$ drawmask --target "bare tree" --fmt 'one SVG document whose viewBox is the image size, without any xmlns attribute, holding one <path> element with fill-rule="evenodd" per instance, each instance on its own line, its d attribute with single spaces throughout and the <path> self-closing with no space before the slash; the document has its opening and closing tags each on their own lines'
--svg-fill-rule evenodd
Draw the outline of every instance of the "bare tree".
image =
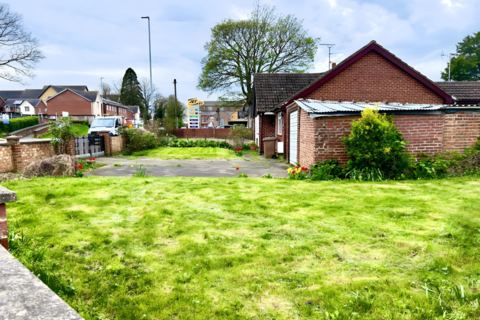
<svg viewBox="0 0 480 320">
<path fill-rule="evenodd" d="M 120 94 L 123 80 L 122 78 L 119 78 L 117 79 L 112 82 L 113 86 L 114 94 Z"/>
<path fill-rule="evenodd" d="M 153 102 L 158 99 L 161 98 L 161 94 L 160 94 L 158 89 L 154 83 L 153 86 L 153 90 L 150 89 L 150 82 L 149 78 L 145 77 L 144 77 L 140 79 L 140 86 L 144 99 L 146 102 L 148 106 L 150 106 L 150 102 L 154 103 Z"/>
<path fill-rule="evenodd" d="M 112 87 L 107 83 L 101 83 L 100 88 L 103 97 L 107 97 L 108 95 L 112 94 Z"/>
<path fill-rule="evenodd" d="M 0 78 L 9 81 L 23 83 L 23 78 L 34 78 L 34 73 L 35 65 L 44 58 L 37 39 L 32 36 L 31 33 L 27 32 L 23 24 L 23 20 L 22 16 L 16 13 L 12 12 L 7 4 L 0 4 Z"/>
</svg>

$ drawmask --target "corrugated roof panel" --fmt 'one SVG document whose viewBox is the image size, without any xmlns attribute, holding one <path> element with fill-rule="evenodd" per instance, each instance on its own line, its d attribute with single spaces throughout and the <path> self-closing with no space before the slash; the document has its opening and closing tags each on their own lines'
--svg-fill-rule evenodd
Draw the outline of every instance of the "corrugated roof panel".
<svg viewBox="0 0 480 320">
<path fill-rule="evenodd" d="M 329 101 L 307 100 L 296 100 L 295 102 L 303 109 L 309 113 L 323 113 L 346 112 L 360 112 L 366 109 L 367 105 L 372 108 L 376 107 L 374 103 L 358 102 L 341 102 Z M 425 110 L 438 110 L 444 107 L 443 105 L 417 104 L 409 104 L 387 103 L 381 103 L 378 107 L 378 111 L 412 111 L 416 110 L 420 111 Z"/>
</svg>

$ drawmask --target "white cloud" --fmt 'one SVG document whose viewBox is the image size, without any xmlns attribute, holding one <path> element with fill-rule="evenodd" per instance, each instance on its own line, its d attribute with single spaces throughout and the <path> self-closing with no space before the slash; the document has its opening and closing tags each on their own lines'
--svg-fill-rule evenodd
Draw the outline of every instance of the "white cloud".
<svg viewBox="0 0 480 320">
<path fill-rule="evenodd" d="M 203 46 L 209 40 L 212 26 L 224 19 L 244 19 L 248 17 L 255 1 L 187 0 L 180 2 L 140 0 L 133 2 L 125 0 L 85 0 L 81 6 L 74 6 L 69 1 L 51 0 L 38 1 L 30 0 L 14 0 L 10 9 L 23 14 L 26 25 L 44 46 L 43 50 L 47 58 L 38 65 L 37 77 L 30 82 L 29 88 L 40 87 L 47 84 L 86 84 L 91 88 L 97 88 L 101 77 L 110 82 L 123 76 L 124 71 L 131 66 L 140 77 L 149 76 L 147 22 L 139 17 L 146 15 L 151 16 L 153 79 L 165 96 L 174 92 L 172 82 L 175 77 L 178 82 L 178 96 L 183 100 L 193 97 L 207 99 L 208 93 L 196 90 L 196 82 L 201 69 L 200 61 L 206 54 Z M 261 2 L 274 4 L 281 13 L 294 15 L 303 21 L 311 36 L 322 38 L 322 43 L 336 43 L 332 51 L 343 53 L 332 56 L 332 61 L 339 62 L 369 42 L 375 40 L 406 62 L 434 80 L 438 80 L 446 62 L 440 58 L 440 51 L 453 52 L 456 44 L 466 36 L 478 31 L 478 18 L 480 11 L 477 0 L 326 0 L 322 1 L 314 0 L 267 0 Z M 320 47 L 315 58 L 314 72 L 328 70 L 328 49 Z M 0 89 L 20 89 L 21 85 L 0 81 Z"/>
</svg>

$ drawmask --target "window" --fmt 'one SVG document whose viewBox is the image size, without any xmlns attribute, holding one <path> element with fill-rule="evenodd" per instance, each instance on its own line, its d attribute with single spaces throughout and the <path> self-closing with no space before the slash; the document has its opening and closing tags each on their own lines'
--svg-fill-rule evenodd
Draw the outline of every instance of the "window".
<svg viewBox="0 0 480 320">
<path fill-rule="evenodd" d="M 282 118 L 283 114 L 280 112 L 278 115 L 278 135 L 282 135 Z"/>
<path fill-rule="evenodd" d="M 30 108 L 29 107 L 25 107 L 25 112 L 29 112 L 30 110 Z"/>
</svg>

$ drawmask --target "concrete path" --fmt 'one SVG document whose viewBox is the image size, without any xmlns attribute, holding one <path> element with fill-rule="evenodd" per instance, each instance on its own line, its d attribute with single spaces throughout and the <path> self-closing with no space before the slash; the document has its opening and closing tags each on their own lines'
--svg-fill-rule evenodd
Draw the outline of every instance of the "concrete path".
<svg viewBox="0 0 480 320">
<path fill-rule="evenodd" d="M 136 172 L 136 168 L 141 164 L 146 166 L 146 170 L 149 175 L 157 177 L 172 177 L 176 176 L 191 177 L 234 177 L 238 176 L 239 172 L 245 173 L 250 177 L 261 177 L 265 175 L 270 174 L 277 178 L 283 178 L 288 176 L 287 171 L 288 165 L 274 160 L 251 161 L 241 160 L 163 160 L 147 158 L 141 158 L 134 160 L 128 160 L 122 157 L 102 157 L 95 160 L 100 163 L 106 163 L 107 166 L 85 173 L 85 176 L 99 176 L 112 177 L 116 176 L 125 177 L 130 177 Z M 122 164 L 122 166 L 113 166 L 113 164 Z M 239 166 L 239 170 L 235 169 Z"/>
</svg>

